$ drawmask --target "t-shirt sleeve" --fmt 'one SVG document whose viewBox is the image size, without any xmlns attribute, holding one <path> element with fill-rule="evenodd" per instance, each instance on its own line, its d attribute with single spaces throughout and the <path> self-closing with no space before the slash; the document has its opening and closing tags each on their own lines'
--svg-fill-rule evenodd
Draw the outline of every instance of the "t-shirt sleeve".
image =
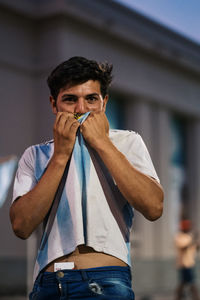
<svg viewBox="0 0 200 300">
<path fill-rule="evenodd" d="M 126 156 L 127 158 L 131 163 L 134 167 L 143 173 L 153 178 L 157 181 L 160 182 L 160 181 L 156 172 L 149 153 L 145 144 L 141 136 L 138 134 L 134 132 L 130 132 L 130 134 L 127 140 L 127 152 Z"/>
<path fill-rule="evenodd" d="M 13 197 L 12 201 L 14 202 L 17 198 L 25 194 L 31 190 L 35 186 L 37 182 L 35 177 L 34 174 L 34 154 L 33 147 L 28 147 L 30 148 L 26 149 L 20 160 L 19 159 L 18 168 L 15 177 L 13 191 Z"/>
</svg>

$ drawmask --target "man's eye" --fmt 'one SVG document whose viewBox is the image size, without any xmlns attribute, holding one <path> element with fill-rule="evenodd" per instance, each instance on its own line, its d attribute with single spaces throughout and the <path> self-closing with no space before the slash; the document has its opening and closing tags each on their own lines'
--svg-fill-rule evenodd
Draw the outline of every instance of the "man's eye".
<svg viewBox="0 0 200 300">
<path fill-rule="evenodd" d="M 86 100 L 93 101 L 97 101 L 99 99 L 95 96 L 90 96 L 86 98 L 88 99 Z"/>
</svg>

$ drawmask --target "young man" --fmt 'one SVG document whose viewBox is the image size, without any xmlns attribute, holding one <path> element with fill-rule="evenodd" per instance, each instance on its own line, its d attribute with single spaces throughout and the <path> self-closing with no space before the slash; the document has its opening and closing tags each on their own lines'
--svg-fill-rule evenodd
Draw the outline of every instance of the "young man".
<svg viewBox="0 0 200 300">
<path fill-rule="evenodd" d="M 57 66 L 49 76 L 48 83 L 51 93 L 50 100 L 53 112 L 56 117 L 54 128 L 54 140 L 47 143 L 30 147 L 25 152 L 20 161 L 14 187 L 13 203 L 10 210 L 10 216 L 14 232 L 19 238 L 26 239 L 48 217 L 47 224 L 38 253 L 34 274 L 35 284 L 30 299 L 117 299 L 134 299 L 134 294 L 131 288 L 129 240 L 129 234 L 132 223 L 133 208 L 137 209 L 148 219 L 152 221 L 160 217 L 162 213 L 163 203 L 163 193 L 147 150 L 140 136 L 134 132 L 118 130 L 109 130 L 109 124 L 105 114 L 106 106 L 108 99 L 108 90 L 112 77 L 112 66 L 94 61 L 81 57 L 73 57 Z M 63 177 L 65 186 L 61 188 Z M 58 198 L 60 203 L 55 205 Z"/>
</svg>

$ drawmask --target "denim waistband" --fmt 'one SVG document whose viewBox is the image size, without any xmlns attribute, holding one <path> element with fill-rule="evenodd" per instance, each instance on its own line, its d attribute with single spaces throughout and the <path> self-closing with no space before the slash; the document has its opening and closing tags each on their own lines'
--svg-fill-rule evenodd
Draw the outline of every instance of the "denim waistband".
<svg viewBox="0 0 200 300">
<path fill-rule="evenodd" d="M 125 267 L 115 266 L 107 266 L 105 267 L 91 268 L 87 269 L 69 270 L 60 270 L 56 272 L 41 272 L 38 276 L 36 280 L 36 282 L 45 284 L 49 283 L 48 284 L 60 281 L 70 282 L 94 279 L 100 279 L 105 277 L 105 276 L 118 278 L 116 277 L 124 278 L 130 280 L 131 278 L 130 266 Z"/>
</svg>

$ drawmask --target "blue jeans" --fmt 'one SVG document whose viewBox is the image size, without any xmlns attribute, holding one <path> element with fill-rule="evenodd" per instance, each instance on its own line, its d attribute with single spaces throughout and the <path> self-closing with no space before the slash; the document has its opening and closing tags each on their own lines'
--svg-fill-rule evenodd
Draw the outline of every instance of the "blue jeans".
<svg viewBox="0 0 200 300">
<path fill-rule="evenodd" d="M 60 300 L 73 299 L 77 300 L 82 299 L 102 299 L 107 300 L 111 299 L 115 300 L 119 299 L 124 300 L 134 300 L 134 293 L 131 287 L 131 275 L 129 267 L 124 267 L 113 266 L 109 267 L 105 267 L 75 270 L 63 270 L 55 272 L 41 272 L 35 281 L 33 289 L 29 297 L 30 300 Z"/>
<path fill-rule="evenodd" d="M 189 268 L 183 268 L 185 267 L 181 268 L 180 267 L 179 274 L 181 283 L 190 283 L 190 284 L 194 282 L 195 280 L 195 274 L 194 269 L 193 267 Z"/>
</svg>

